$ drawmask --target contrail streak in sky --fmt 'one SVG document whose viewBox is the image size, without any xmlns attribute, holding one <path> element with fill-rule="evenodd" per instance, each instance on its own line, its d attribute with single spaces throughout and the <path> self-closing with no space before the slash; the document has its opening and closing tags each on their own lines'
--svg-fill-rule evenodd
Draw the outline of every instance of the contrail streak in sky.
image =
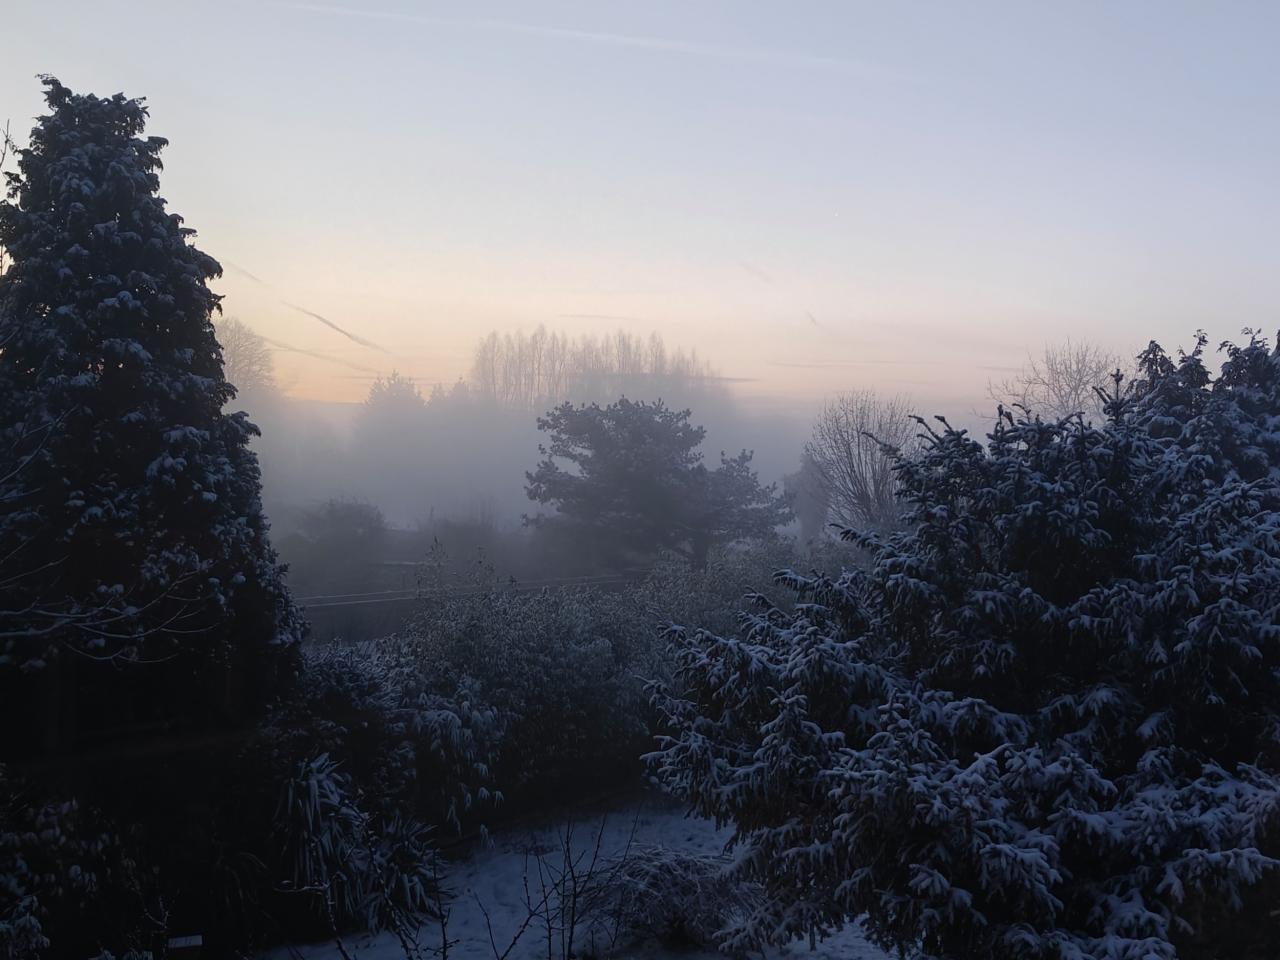
<svg viewBox="0 0 1280 960">
<path fill-rule="evenodd" d="M 224 259 L 220 262 L 229 268 L 233 271 L 244 276 L 258 284 L 267 285 L 265 281 L 260 278 L 246 269 L 230 261 Z"/>
<path fill-rule="evenodd" d="M 369 348 L 378 350 L 385 353 L 390 353 L 386 349 L 368 340 L 341 327 L 319 314 L 293 303 L 283 300 L 279 300 L 283 305 L 317 320 L 356 343 Z M 270 284 L 246 269 L 230 261 L 225 260 L 221 261 L 235 272 L 244 276 L 254 282 L 265 287 L 272 288 Z M 277 345 L 281 349 L 296 350 L 296 352 L 306 352 L 282 345 Z"/>
<path fill-rule="evenodd" d="M 308 356 L 334 363 L 340 364 L 352 369 L 379 376 L 379 371 L 373 368 L 364 366 L 345 359 L 320 352 L 294 346 L 266 337 L 262 337 L 263 341 L 276 349 Z"/>
<path fill-rule="evenodd" d="M 732 61 L 762 63 L 795 68 L 800 67 L 883 75 L 891 73 L 883 67 L 858 60 L 763 48 L 727 46 L 720 44 L 641 35 L 622 34 L 490 19 L 451 18 L 397 11 L 381 10 L 305 2 L 289 2 L 280 5 L 297 11 L 437 26 L 449 26 L 527 35 L 604 46 L 621 47 Z"/>
<path fill-rule="evenodd" d="M 294 310 L 317 320 L 356 343 L 369 348 L 390 354 L 390 351 L 367 339 L 344 329 L 321 315 L 298 305 L 282 300 L 282 304 Z"/>
</svg>

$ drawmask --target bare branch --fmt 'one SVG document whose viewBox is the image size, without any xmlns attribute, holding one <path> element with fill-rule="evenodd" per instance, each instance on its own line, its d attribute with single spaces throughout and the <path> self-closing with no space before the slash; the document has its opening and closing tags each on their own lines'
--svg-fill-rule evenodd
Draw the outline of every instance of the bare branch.
<svg viewBox="0 0 1280 960">
<path fill-rule="evenodd" d="M 806 457 L 825 493 L 829 519 L 840 525 L 866 531 L 886 530 L 896 525 L 901 513 L 896 497 L 895 451 L 910 453 L 917 442 L 910 401 L 902 395 L 881 399 L 874 391 L 862 390 L 843 394 L 827 403 L 814 425 L 812 437 L 805 447 Z"/>
<path fill-rule="evenodd" d="M 1098 395 L 1098 390 L 1106 388 L 1114 371 L 1131 367 L 1119 355 L 1088 341 L 1069 339 L 1057 344 L 1046 344 L 1040 356 L 1028 355 L 1027 362 L 1017 376 L 998 382 L 988 382 L 988 397 L 1005 406 L 1025 409 L 1029 414 L 1057 421 L 1081 413 L 1087 421 L 1102 418 L 1104 402 Z"/>
</svg>

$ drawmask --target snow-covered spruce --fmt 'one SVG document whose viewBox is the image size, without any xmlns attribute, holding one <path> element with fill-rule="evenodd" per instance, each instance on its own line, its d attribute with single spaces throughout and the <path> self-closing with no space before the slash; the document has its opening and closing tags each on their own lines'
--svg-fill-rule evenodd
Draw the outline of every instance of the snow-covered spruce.
<svg viewBox="0 0 1280 960">
<path fill-rule="evenodd" d="M 1280 938 L 1276 905 L 1280 819 L 1280 358 L 1254 337 L 1246 345 L 1228 345 L 1221 375 L 1209 375 L 1198 347 L 1176 362 L 1152 344 L 1133 388 L 1110 396 L 1107 422 L 1092 427 L 1077 417 L 1054 422 L 1003 412 L 985 446 L 946 426 L 928 430 L 922 454 L 897 466 L 911 511 L 907 530 L 885 539 L 845 533 L 871 556 L 869 566 L 834 578 L 782 573 L 777 581 L 800 596 L 786 611 L 761 597 L 736 638 L 674 629 L 680 679 L 654 694 L 670 732 L 652 763 L 662 779 L 701 813 L 735 825 L 738 869 L 768 888 L 762 908 L 735 933 L 735 944 L 785 940 L 863 917 L 873 939 L 931 957 L 1120 958 L 1262 957 Z"/>
<path fill-rule="evenodd" d="M 283 584 L 259 502 L 259 470 L 247 443 L 256 430 L 244 415 L 221 412 L 234 390 L 226 381 L 211 319 L 220 299 L 205 285 L 221 268 L 191 244 L 191 233 L 158 195 L 161 139 L 141 136 L 148 112 L 141 100 L 74 94 L 55 79 L 45 78 L 49 113 L 37 122 L 0 207 L 0 239 L 11 264 L 0 280 L 0 511 L 0 672 L 39 670 L 55 658 L 91 661 L 165 661 L 168 681 L 146 694 L 153 703 L 170 689 L 178 715 L 207 713 L 250 701 L 269 684 L 274 652 L 299 640 L 303 626 Z M 81 715 L 128 710 L 99 683 L 78 704 Z M 189 682 L 173 683 L 176 670 Z"/>
</svg>

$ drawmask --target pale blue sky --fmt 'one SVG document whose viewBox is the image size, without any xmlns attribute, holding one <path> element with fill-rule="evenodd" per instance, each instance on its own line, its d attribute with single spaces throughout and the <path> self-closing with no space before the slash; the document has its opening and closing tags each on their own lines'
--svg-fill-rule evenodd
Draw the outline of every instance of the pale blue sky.
<svg viewBox="0 0 1280 960">
<path fill-rule="evenodd" d="M 74 89 L 147 96 L 154 133 L 170 138 L 163 192 L 226 267 L 226 308 L 269 336 L 377 370 L 397 366 L 425 380 L 457 378 L 473 338 L 493 327 L 633 328 L 698 348 L 753 395 L 807 401 L 852 385 L 907 391 L 940 410 L 974 406 L 992 376 L 1049 340 L 1084 336 L 1127 351 L 1156 336 L 1174 344 L 1204 326 L 1213 338 L 1279 323 L 1280 5 L 1237 3 L 437 3 L 382 0 L 366 3 L 46 3 L 9 0 L 1 11 L 0 112 L 23 137 L 40 105 L 35 72 L 52 72 Z M 286 381 L 299 395 L 351 398 L 368 385 L 338 363 L 281 354 Z M 389 354 L 356 345 L 280 302 L 297 302 L 385 347 Z"/>
</svg>

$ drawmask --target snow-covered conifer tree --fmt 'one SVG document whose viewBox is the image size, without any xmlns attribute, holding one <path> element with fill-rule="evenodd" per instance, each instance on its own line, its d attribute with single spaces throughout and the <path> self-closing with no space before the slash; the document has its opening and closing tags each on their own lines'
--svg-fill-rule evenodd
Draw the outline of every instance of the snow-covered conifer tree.
<svg viewBox="0 0 1280 960">
<path fill-rule="evenodd" d="M 1228 346 L 1222 373 L 1213 378 L 1196 349 L 1175 363 L 1154 345 L 1144 354 L 1138 387 L 1109 397 L 1107 422 L 1045 421 L 1003 413 L 985 445 L 950 427 L 926 431 L 924 452 L 897 467 L 910 512 L 907 530 L 886 538 L 846 533 L 871 553 L 872 565 L 837 577 L 779 575 L 802 599 L 792 610 L 759 600 L 738 638 L 675 629 L 680 680 L 656 695 L 670 735 L 653 759 L 658 773 L 700 813 L 735 824 L 739 869 L 766 883 L 767 904 L 733 936 L 748 945 L 816 932 L 860 916 L 878 941 L 933 957 L 1084 958 L 1262 957 L 1280 938 L 1275 902 L 1280 851 L 1280 457 L 1280 358 L 1255 337 L 1245 346 Z"/>
<path fill-rule="evenodd" d="M 191 234 L 158 194 L 162 139 L 142 136 L 147 111 L 142 100 L 75 94 L 53 78 L 45 78 L 49 114 L 40 118 L 8 181 L 8 200 L 0 205 L 0 239 L 10 263 L 0 282 L 0 563 L 0 669 L 7 714 L 32 707 L 29 691 L 77 702 L 80 728 L 124 720 L 141 709 L 149 719 L 195 718 L 244 708 L 260 698 L 303 628 L 284 584 L 259 501 L 259 470 L 247 443 L 257 429 L 242 415 L 221 412 L 234 389 L 227 384 L 211 319 L 220 299 L 205 285 L 221 268 L 191 243 Z M 47 703 L 46 725 L 66 722 L 57 704 Z M 34 733 L 39 711 L 18 717 Z"/>
</svg>

